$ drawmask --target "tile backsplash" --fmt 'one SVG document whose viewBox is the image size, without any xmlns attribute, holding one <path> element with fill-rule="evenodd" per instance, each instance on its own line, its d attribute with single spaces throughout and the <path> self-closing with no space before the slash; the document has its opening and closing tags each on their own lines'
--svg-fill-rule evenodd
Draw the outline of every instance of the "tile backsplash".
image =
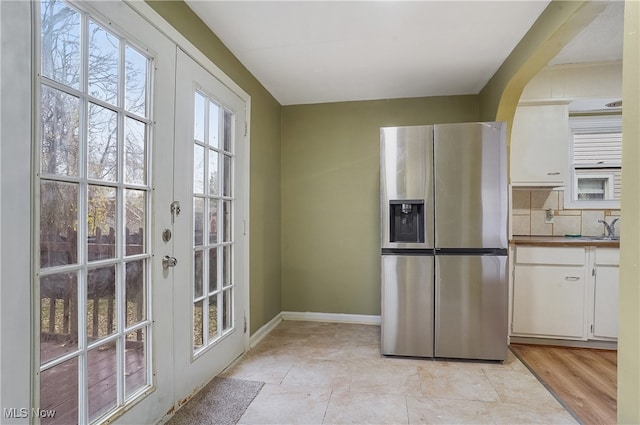
<svg viewBox="0 0 640 425">
<path fill-rule="evenodd" d="M 563 236 L 568 234 L 575 235 L 580 234 L 584 236 L 598 236 L 604 234 L 605 230 L 604 225 L 597 220 L 605 220 L 609 222 L 620 216 L 620 210 L 614 209 L 592 210 L 564 209 L 564 192 L 560 190 L 537 188 L 512 188 L 512 232 L 514 236 Z M 615 226 L 616 235 L 619 235 L 621 220 Z M 547 220 L 550 209 L 553 214 L 553 219 Z"/>
</svg>

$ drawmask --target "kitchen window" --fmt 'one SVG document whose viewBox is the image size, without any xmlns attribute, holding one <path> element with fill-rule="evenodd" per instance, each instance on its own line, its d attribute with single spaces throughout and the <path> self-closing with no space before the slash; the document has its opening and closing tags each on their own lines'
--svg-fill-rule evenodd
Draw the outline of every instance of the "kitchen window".
<svg viewBox="0 0 640 425">
<path fill-rule="evenodd" d="M 571 183 L 565 193 L 565 206 L 571 208 L 619 208 L 622 167 L 621 159 L 622 147 L 621 115 L 598 115 L 596 116 L 576 116 L 570 117 L 570 175 Z"/>
</svg>

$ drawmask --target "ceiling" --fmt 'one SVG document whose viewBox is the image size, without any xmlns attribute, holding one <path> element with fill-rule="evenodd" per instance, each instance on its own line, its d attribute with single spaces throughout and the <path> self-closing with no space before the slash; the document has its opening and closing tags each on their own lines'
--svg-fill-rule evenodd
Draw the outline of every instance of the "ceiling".
<svg viewBox="0 0 640 425">
<path fill-rule="evenodd" d="M 622 60 L 623 48 L 623 23 L 624 1 L 611 1 L 605 10 L 592 21 L 589 26 L 574 37 L 555 58 L 548 63 L 553 65 L 573 63 L 618 61 Z"/>
<path fill-rule="evenodd" d="M 227 47 L 282 105 L 445 95 L 477 94 L 497 70 L 548 4 L 548 0 L 520 1 L 214 1 L 185 0 L 189 7 L 205 22 Z M 594 24 L 597 28 L 579 35 L 552 63 L 587 62 L 622 59 L 622 1 L 615 1 L 619 6 L 607 8 L 608 14 Z"/>
</svg>

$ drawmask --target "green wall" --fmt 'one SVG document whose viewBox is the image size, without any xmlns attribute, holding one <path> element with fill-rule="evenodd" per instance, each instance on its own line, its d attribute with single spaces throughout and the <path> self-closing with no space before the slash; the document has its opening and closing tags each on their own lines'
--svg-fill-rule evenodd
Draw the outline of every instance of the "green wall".
<svg viewBox="0 0 640 425">
<path fill-rule="evenodd" d="M 620 314 L 620 324 L 618 360 L 618 382 L 617 419 L 620 424 L 640 424 L 640 263 L 640 178 L 640 122 L 638 118 L 640 114 L 640 3 L 636 1 L 626 1 L 625 6 L 623 67 L 623 169 L 621 214 L 625 227 L 620 241 L 621 253 L 619 298 Z"/>
<path fill-rule="evenodd" d="M 280 178 L 281 106 L 194 13 L 183 1 L 147 1 L 149 5 L 193 44 L 217 66 L 251 96 L 250 161 L 250 327 L 252 333 L 281 312 L 280 241 Z"/>
<path fill-rule="evenodd" d="M 149 1 L 152 7 L 252 96 L 251 151 L 251 330 L 255 331 L 283 310 L 380 314 L 379 241 L 379 144 L 378 127 L 385 126 L 499 119 L 511 122 L 516 104 L 525 85 L 569 39 L 603 9 L 604 1 L 553 1 L 478 96 L 408 99 L 281 107 L 182 1 Z M 624 87 L 624 177 L 622 215 L 627 224 L 621 240 L 620 328 L 618 387 L 618 423 L 640 423 L 640 410 L 637 401 L 640 397 L 640 329 L 638 267 L 640 260 L 640 195 L 637 188 L 640 183 L 638 136 L 638 73 L 640 10 L 637 1 L 627 1 L 625 16 Z"/>
<path fill-rule="evenodd" d="M 282 107 L 282 306 L 284 311 L 340 313 L 380 315 L 379 129 L 384 126 L 415 125 L 452 122 L 478 121 L 479 116 L 478 99 L 476 95 L 302 105 Z"/>
</svg>

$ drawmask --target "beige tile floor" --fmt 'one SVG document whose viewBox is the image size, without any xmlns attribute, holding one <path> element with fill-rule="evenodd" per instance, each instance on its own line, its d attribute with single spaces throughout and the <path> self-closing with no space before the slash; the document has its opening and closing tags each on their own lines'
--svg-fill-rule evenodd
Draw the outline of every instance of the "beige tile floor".
<svg viewBox="0 0 640 425">
<path fill-rule="evenodd" d="M 283 321 L 257 345 L 223 373 L 224 377 L 261 381 L 266 383 L 240 420 L 239 424 L 567 424 L 577 422 L 512 353 L 504 363 L 468 362 L 382 357 L 379 350 L 380 330 L 379 326 L 309 322 Z"/>
</svg>

